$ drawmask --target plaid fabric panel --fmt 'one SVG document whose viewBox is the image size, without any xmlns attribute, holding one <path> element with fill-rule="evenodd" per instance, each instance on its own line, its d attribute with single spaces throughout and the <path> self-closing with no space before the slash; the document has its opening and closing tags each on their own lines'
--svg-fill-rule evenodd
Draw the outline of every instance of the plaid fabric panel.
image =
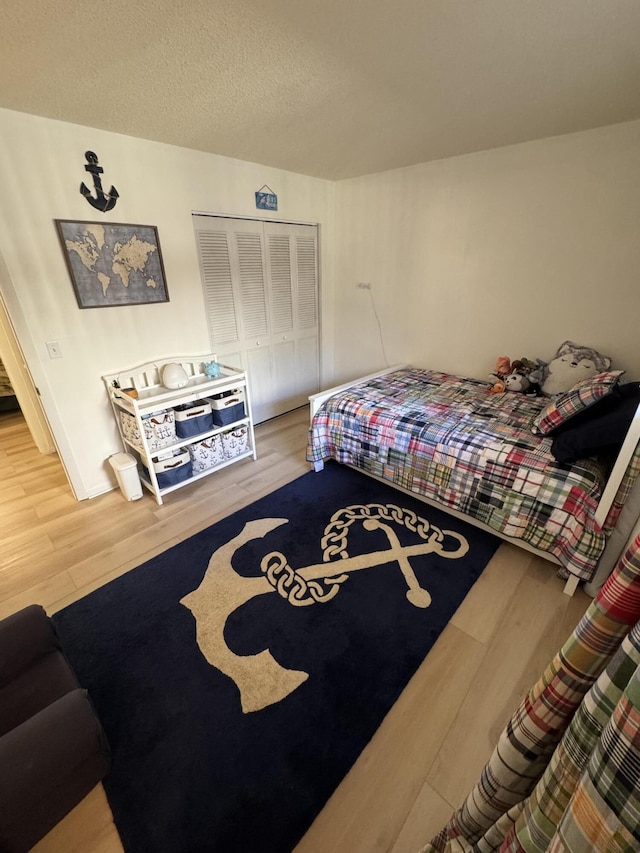
<svg viewBox="0 0 640 853">
<path fill-rule="evenodd" d="M 512 717 L 476 787 L 440 834 L 423 848 L 423 853 L 456 853 L 461 850 L 476 853 L 527 853 L 592 851 L 598 853 L 638 853 L 640 841 L 640 621 L 640 535 L 620 562 L 570 637 Z"/>
<path fill-rule="evenodd" d="M 637 446 L 626 470 L 602 529 L 607 533 L 611 532 L 615 527 L 623 507 L 640 473 L 640 442 Z"/>
<path fill-rule="evenodd" d="M 604 372 L 582 381 L 569 391 L 559 396 L 545 407 L 535 419 L 532 426 L 533 431 L 538 434 L 546 435 L 575 415 L 589 407 L 612 391 L 624 370 Z"/>
<path fill-rule="evenodd" d="M 631 852 L 640 849 L 639 797 L 636 791 L 640 738 L 632 714 L 627 714 L 631 701 L 625 690 L 637 679 L 637 669 L 640 664 L 640 625 L 631 631 L 606 669 L 584 699 L 541 779 L 500 850 L 506 853 L 543 852 L 553 847 L 560 851 L 577 849 L 603 853 L 613 850 Z M 611 846 L 611 836 L 615 834 L 618 846 Z"/>
<path fill-rule="evenodd" d="M 531 424 L 547 401 L 514 393 L 490 394 L 488 383 L 431 371 L 407 369 L 354 386 L 327 401 L 315 416 L 309 435 L 307 459 L 314 462 L 331 458 L 350 464 L 482 521 L 495 530 L 551 554 L 579 578 L 590 579 L 607 539 L 592 519 L 605 481 L 605 470 L 594 460 L 581 460 L 571 466 L 559 465 L 550 453 L 551 440 L 532 435 Z"/>
</svg>

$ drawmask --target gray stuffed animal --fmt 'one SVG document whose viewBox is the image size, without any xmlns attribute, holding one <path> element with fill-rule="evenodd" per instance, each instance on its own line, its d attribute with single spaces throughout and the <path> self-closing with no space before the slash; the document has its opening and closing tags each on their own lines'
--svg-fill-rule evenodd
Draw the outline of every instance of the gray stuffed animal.
<svg viewBox="0 0 640 853">
<path fill-rule="evenodd" d="M 524 374 L 514 370 L 503 379 L 506 391 L 525 393 L 529 388 L 531 383 L 528 377 Z"/>
<path fill-rule="evenodd" d="M 569 390 L 581 381 L 609 369 L 611 365 L 611 359 L 591 347 L 583 346 L 567 340 L 561 344 L 552 360 L 546 363 L 537 358 L 538 368 L 530 374 L 529 379 L 533 382 L 539 384 L 543 393 L 548 396 L 553 396 Z"/>
</svg>

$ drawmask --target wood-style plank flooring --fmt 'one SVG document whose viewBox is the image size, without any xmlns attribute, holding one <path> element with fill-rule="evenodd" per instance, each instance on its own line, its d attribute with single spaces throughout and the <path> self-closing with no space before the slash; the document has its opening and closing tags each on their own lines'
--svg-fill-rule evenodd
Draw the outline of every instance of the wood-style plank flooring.
<svg viewBox="0 0 640 853">
<path fill-rule="evenodd" d="M 297 847 L 295 853 L 413 853 L 439 829 L 472 786 L 512 710 L 585 611 L 591 599 L 579 590 L 572 599 L 562 594 L 563 582 L 556 578 L 554 566 L 508 544 L 503 544 L 358 760 Z M 160 508 L 148 491 L 140 501 L 127 502 L 117 490 L 89 501 L 75 501 L 57 457 L 38 454 L 20 413 L 0 415 L 0 618 L 36 601 L 50 614 L 205 527 L 308 471 L 305 453 L 308 411 L 301 409 L 257 427 L 258 461 L 245 460 L 168 496 Z M 98 787 L 34 848 L 37 853 L 120 853 L 122 849 L 102 787 Z"/>
</svg>

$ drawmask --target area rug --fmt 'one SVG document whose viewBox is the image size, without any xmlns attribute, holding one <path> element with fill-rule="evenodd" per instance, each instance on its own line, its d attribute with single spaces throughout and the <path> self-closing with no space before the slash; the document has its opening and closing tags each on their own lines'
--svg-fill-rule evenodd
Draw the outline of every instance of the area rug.
<svg viewBox="0 0 640 853">
<path fill-rule="evenodd" d="M 67 655 L 97 709 L 113 751 L 112 769 L 103 782 L 126 853 L 287 853 L 293 849 L 364 748 L 499 545 L 498 539 L 334 462 L 321 473 L 309 473 L 149 561 L 53 616 Z"/>
</svg>

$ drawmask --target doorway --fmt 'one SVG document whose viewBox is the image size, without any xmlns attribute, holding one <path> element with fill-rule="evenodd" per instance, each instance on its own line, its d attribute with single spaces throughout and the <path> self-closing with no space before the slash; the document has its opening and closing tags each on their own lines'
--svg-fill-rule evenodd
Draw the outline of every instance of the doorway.
<svg viewBox="0 0 640 853">
<path fill-rule="evenodd" d="M 57 449 L 35 386 L 24 359 L 21 348 L 3 298 L 0 293 L 0 359 L 17 404 L 24 418 L 36 446 L 41 453 L 46 454 L 56 453 Z"/>
</svg>

